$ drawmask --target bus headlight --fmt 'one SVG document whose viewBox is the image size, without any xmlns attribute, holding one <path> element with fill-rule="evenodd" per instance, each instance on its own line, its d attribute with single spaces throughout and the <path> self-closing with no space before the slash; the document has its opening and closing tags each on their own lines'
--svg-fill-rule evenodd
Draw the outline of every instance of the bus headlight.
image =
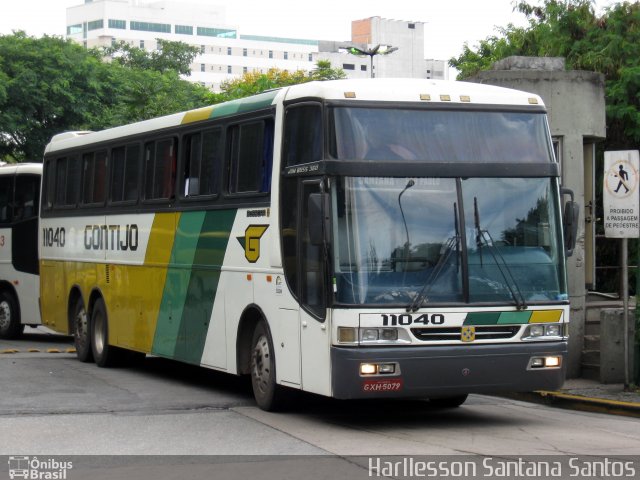
<svg viewBox="0 0 640 480">
<path fill-rule="evenodd" d="M 412 343 L 408 333 L 403 328 L 375 327 L 364 327 L 360 328 L 339 326 L 337 329 L 337 343 L 343 345 L 375 345 L 398 344 L 410 344 Z"/>
<path fill-rule="evenodd" d="M 361 331 L 360 340 L 361 344 L 372 343 L 395 342 L 399 339 L 398 333 L 398 329 L 394 328 L 362 328 Z"/>
<path fill-rule="evenodd" d="M 562 324 L 532 324 L 527 326 L 522 337 L 522 340 L 545 340 L 561 338 L 563 337 L 565 330 Z"/>
</svg>

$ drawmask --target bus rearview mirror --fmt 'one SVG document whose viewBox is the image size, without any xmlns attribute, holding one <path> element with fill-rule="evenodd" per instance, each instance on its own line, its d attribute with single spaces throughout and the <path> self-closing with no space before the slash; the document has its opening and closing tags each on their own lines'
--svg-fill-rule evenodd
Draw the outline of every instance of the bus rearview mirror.
<svg viewBox="0 0 640 480">
<path fill-rule="evenodd" d="M 564 207 L 563 222 L 563 231 L 564 235 L 566 256 L 571 257 L 576 244 L 577 238 L 579 214 L 579 205 L 574 200 L 574 195 L 572 190 L 565 188 L 561 188 L 561 195 L 570 195 L 571 200 L 567 201 Z"/>
</svg>

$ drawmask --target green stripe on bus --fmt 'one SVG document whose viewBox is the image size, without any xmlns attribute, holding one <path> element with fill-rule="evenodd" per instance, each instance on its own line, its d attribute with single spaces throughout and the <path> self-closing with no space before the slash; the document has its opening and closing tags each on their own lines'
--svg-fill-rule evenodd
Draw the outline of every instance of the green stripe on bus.
<svg viewBox="0 0 640 480">
<path fill-rule="evenodd" d="M 236 210 L 218 210 L 207 212 L 203 222 L 193 261 L 193 266 L 188 284 L 183 312 L 178 337 L 183 341 L 176 345 L 175 358 L 191 363 L 200 364 L 204 348 L 225 254 L 236 214 Z"/>
<path fill-rule="evenodd" d="M 272 105 L 274 99 L 278 92 L 279 91 L 272 91 L 241 99 L 227 102 L 214 106 L 211 116 L 211 118 L 217 118 L 229 115 L 251 111 L 258 110 Z"/>
<path fill-rule="evenodd" d="M 496 325 L 500 316 L 501 312 L 472 312 L 467 315 L 463 325 Z"/>
<path fill-rule="evenodd" d="M 497 324 L 524 324 L 528 323 L 532 313 L 531 311 L 520 311 L 518 312 L 503 312 L 500 314 Z"/>
<path fill-rule="evenodd" d="M 152 353 L 170 358 L 174 357 L 177 344 L 183 341 L 179 336 L 181 321 L 194 258 L 204 219 L 206 212 L 185 212 L 181 214 L 178 222 L 170 262 L 167 274 L 153 344 Z"/>
</svg>

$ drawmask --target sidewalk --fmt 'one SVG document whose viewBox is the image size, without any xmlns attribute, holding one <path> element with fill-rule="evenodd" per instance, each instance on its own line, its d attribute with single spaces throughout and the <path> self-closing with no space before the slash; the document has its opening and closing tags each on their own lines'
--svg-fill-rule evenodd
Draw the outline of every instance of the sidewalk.
<svg viewBox="0 0 640 480">
<path fill-rule="evenodd" d="M 594 380 L 580 379 L 568 379 L 562 388 L 556 391 L 540 391 L 507 395 L 511 398 L 542 403 L 563 408 L 636 417 L 640 419 L 640 389 L 637 388 L 633 391 L 625 392 L 623 384 L 602 384 Z"/>
</svg>

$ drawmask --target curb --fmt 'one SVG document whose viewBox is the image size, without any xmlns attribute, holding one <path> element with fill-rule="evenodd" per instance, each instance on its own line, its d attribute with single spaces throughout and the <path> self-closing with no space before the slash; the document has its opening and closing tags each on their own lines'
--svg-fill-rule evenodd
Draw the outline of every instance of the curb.
<svg viewBox="0 0 640 480">
<path fill-rule="evenodd" d="M 63 350 L 56 348 L 50 348 L 46 350 L 46 353 L 76 353 L 76 349 L 72 347 Z M 0 354 L 8 354 L 25 353 L 23 350 L 18 349 L 14 349 L 8 348 L 10 349 L 4 349 L 0 350 Z M 26 353 L 40 353 L 43 352 L 39 349 L 35 348 L 27 348 Z"/>
<path fill-rule="evenodd" d="M 640 418 L 640 403 L 628 402 L 610 399 L 589 397 L 554 391 L 536 391 L 534 392 L 510 393 L 502 396 L 509 398 L 537 403 L 568 409 L 598 413 L 602 413 L 639 418 Z"/>
</svg>

